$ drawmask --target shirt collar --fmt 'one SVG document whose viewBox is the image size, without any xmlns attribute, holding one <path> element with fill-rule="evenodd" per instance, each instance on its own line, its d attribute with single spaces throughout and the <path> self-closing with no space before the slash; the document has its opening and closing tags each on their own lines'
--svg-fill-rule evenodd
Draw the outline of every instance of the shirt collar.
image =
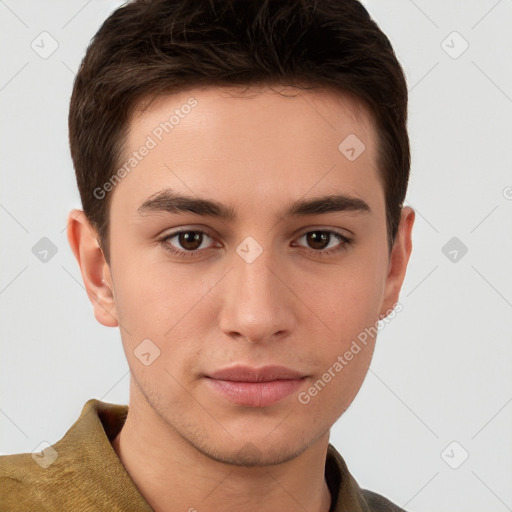
<svg viewBox="0 0 512 512">
<path fill-rule="evenodd" d="M 127 417 L 128 406 L 113 404 L 90 398 L 85 404 L 79 417 L 61 440 L 53 446 L 64 458 L 68 452 L 75 461 L 80 461 L 80 466 L 83 471 L 83 475 L 76 479 L 75 484 L 83 488 L 83 493 L 92 493 L 97 501 L 98 493 L 117 499 L 121 508 L 137 512 L 152 512 L 151 508 L 139 491 L 110 443 L 120 431 Z M 329 444 L 327 454 L 325 469 L 325 476 L 332 498 L 331 512 L 370 512 L 360 488 L 350 473 L 345 462 L 333 445 Z"/>
</svg>

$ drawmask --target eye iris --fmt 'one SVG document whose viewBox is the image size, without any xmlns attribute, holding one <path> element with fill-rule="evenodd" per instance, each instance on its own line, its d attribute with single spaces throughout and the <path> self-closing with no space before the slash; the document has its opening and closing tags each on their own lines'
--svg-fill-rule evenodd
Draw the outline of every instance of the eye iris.
<svg viewBox="0 0 512 512">
<path fill-rule="evenodd" d="M 330 234 L 325 232 L 315 231 L 317 232 L 312 232 L 307 235 L 308 241 L 312 248 L 317 249 L 321 249 L 325 248 L 328 244 L 330 236 Z"/>
<path fill-rule="evenodd" d="M 197 232 L 183 232 L 178 235 L 178 239 L 180 244 L 184 249 L 191 250 L 195 250 L 199 248 L 202 242 L 202 234 Z"/>
</svg>

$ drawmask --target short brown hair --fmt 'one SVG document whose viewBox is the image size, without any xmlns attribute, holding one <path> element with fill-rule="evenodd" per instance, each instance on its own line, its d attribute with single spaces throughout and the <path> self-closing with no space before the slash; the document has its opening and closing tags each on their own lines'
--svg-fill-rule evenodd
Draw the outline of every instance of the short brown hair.
<svg viewBox="0 0 512 512">
<path fill-rule="evenodd" d="M 373 116 L 378 136 L 378 165 L 386 199 L 386 220 L 389 251 L 393 246 L 407 189 L 410 169 L 410 150 L 407 129 L 407 87 L 405 77 L 390 42 L 358 0 L 134 0 L 114 11 L 102 25 L 90 43 L 74 82 L 69 114 L 69 142 L 83 208 L 87 217 L 98 233 L 105 258 L 109 261 L 109 195 L 99 200 L 95 191 L 112 177 L 119 163 L 131 115 L 140 101 L 154 95 L 176 92 L 197 86 L 240 86 L 265 83 L 329 89 L 354 94 L 365 104 Z"/>
</svg>

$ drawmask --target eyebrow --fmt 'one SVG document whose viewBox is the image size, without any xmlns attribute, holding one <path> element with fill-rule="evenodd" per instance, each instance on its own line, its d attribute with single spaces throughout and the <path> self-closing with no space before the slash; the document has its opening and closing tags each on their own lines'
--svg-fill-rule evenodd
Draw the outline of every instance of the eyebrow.
<svg viewBox="0 0 512 512">
<path fill-rule="evenodd" d="M 137 210 L 140 215 L 156 212 L 178 213 L 191 213 L 203 216 L 213 217 L 228 221 L 234 221 L 237 217 L 236 210 L 232 207 L 213 200 L 189 196 L 178 193 L 170 189 L 165 189 L 149 197 Z M 359 198 L 342 194 L 333 194 L 305 200 L 301 199 L 294 202 L 286 208 L 281 217 L 292 217 L 312 215 L 319 215 L 338 212 L 372 213 L 369 205 L 363 200 Z"/>
</svg>

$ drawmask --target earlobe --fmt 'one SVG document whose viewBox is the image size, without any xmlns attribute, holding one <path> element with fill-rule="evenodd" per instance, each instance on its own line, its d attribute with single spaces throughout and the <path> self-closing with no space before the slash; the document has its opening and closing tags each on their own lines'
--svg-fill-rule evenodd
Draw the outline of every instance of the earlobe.
<svg viewBox="0 0 512 512">
<path fill-rule="evenodd" d="M 118 319 L 115 304 L 114 289 L 109 266 L 106 261 L 98 241 L 98 236 L 96 231 L 89 222 L 83 211 L 75 209 L 71 211 L 68 217 L 67 237 L 72 251 L 79 265 L 85 287 L 90 301 L 91 301 L 96 319 L 104 326 L 113 327 L 118 326 Z"/>
<path fill-rule="evenodd" d="M 412 250 L 412 233 L 415 217 L 415 212 L 410 206 L 402 208 L 400 223 L 399 226 L 389 261 L 388 272 L 386 278 L 383 303 L 379 318 L 382 319 L 389 315 L 398 301 L 400 292 L 405 276 L 408 263 Z"/>
</svg>

